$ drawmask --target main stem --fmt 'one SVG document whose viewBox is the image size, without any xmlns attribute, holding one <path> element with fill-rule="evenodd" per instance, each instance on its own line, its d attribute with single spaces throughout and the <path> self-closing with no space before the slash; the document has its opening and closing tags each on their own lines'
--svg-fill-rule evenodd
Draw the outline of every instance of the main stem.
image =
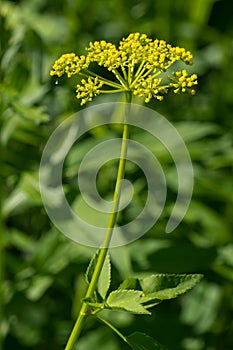
<svg viewBox="0 0 233 350">
<path fill-rule="evenodd" d="M 85 298 L 89 298 L 93 295 L 104 263 L 109 247 L 112 235 L 113 230 L 116 223 L 121 190 L 121 182 L 124 178 L 127 149 L 127 145 L 129 137 L 129 126 L 127 123 L 127 113 L 129 113 L 128 105 L 127 104 L 125 113 L 123 131 L 121 149 L 119 162 L 117 176 L 113 198 L 113 203 L 105 235 L 104 240 L 100 249 L 99 257 L 86 293 Z M 65 350 L 72 350 L 81 332 L 88 308 L 88 304 L 83 303 L 76 321 L 65 348 Z M 126 102 L 131 103 L 131 92 L 126 93 Z"/>
</svg>

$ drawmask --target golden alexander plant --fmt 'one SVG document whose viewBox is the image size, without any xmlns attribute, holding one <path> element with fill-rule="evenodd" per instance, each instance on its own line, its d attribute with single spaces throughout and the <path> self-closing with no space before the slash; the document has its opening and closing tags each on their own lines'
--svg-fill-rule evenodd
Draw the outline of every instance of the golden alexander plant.
<svg viewBox="0 0 233 350">
<path fill-rule="evenodd" d="M 81 106 L 91 101 L 96 96 L 103 93 L 124 93 L 129 106 L 131 102 L 132 95 L 141 96 L 146 104 L 154 98 L 160 102 L 168 92 L 179 93 L 189 92 L 194 95 L 197 82 L 197 74 L 189 75 L 186 69 L 174 69 L 175 63 L 181 61 L 188 65 L 192 65 L 192 54 L 183 48 L 168 44 L 163 40 L 152 40 L 144 34 L 134 33 L 120 41 L 118 46 L 104 41 L 91 42 L 86 50 L 86 55 L 77 56 L 73 53 L 63 54 L 54 64 L 50 75 L 60 77 L 65 74 L 69 78 L 76 75 L 81 78 L 76 86 L 77 98 L 81 100 Z M 86 273 L 87 291 L 82 301 L 82 305 L 73 329 L 64 350 L 72 350 L 83 328 L 84 320 L 91 315 L 110 327 L 116 334 L 134 350 L 159 350 L 166 349 L 148 335 L 138 332 L 125 337 L 114 325 L 101 316 L 101 310 L 122 310 L 135 314 L 150 314 L 149 308 L 153 307 L 164 300 L 174 298 L 186 292 L 199 282 L 203 275 L 196 274 L 177 274 L 173 275 L 165 274 L 154 274 L 145 278 L 128 277 L 115 291 L 109 292 L 111 273 L 109 251 L 109 245 L 111 240 L 113 229 L 117 221 L 117 212 L 121 190 L 121 181 L 124 177 L 127 147 L 127 141 L 129 137 L 129 126 L 126 118 L 124 118 L 121 150 L 112 207 L 110 214 L 105 236 L 101 246 L 91 261 Z M 108 72 L 107 77 L 96 74 L 96 65 L 106 68 Z"/>
</svg>

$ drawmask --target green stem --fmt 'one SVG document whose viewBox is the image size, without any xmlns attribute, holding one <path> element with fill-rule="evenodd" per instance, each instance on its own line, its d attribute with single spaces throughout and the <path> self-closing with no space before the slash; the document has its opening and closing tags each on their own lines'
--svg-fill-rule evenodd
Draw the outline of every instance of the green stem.
<svg viewBox="0 0 233 350">
<path fill-rule="evenodd" d="M 123 87 L 127 90 L 128 90 L 128 86 L 127 83 L 123 78 L 117 69 L 113 69 L 112 71 L 115 75 L 116 77 L 120 82 Z"/>
<path fill-rule="evenodd" d="M 134 80 L 130 87 L 132 88 L 140 78 L 144 78 L 143 79 L 148 75 L 151 73 L 152 69 L 148 70 L 145 74 L 144 71 L 145 73 L 145 69 L 142 69 L 141 71 Z"/>
<path fill-rule="evenodd" d="M 132 60 L 131 64 L 128 68 L 128 82 L 129 86 L 130 86 L 132 79 L 134 71 L 134 60 Z"/>
<path fill-rule="evenodd" d="M 101 76 L 100 76 L 97 74 L 90 71 L 86 70 L 86 72 L 80 72 L 79 75 L 86 77 L 92 76 L 93 77 L 97 77 L 107 85 L 111 86 L 112 87 L 118 88 L 122 88 L 122 85 L 119 84 L 111 81 Z"/>
<path fill-rule="evenodd" d="M 139 74 L 139 72 L 140 74 L 143 67 L 144 69 L 145 61 L 144 60 L 143 60 L 140 65 L 135 74 L 135 79 Z"/>
<path fill-rule="evenodd" d="M 110 214 L 108 223 L 105 235 L 104 240 L 100 249 L 100 253 L 89 285 L 86 293 L 85 298 L 89 298 L 93 295 L 104 263 L 109 247 L 112 235 L 113 230 L 116 223 L 118 207 L 119 206 L 121 187 L 121 180 L 124 178 L 127 149 L 127 145 L 129 136 L 129 127 L 126 121 L 128 109 L 125 114 L 120 156 L 117 176 L 114 194 L 113 199 L 112 209 Z M 88 305 L 85 303 L 83 303 L 78 316 L 76 322 L 66 345 L 65 350 L 72 350 L 81 332 L 85 318 L 87 314 L 88 309 Z M 126 102 L 131 103 L 131 93 L 126 93 Z"/>
<path fill-rule="evenodd" d="M 126 342 L 127 342 L 127 338 L 114 326 L 110 323 L 101 317 L 96 315 L 95 317 L 105 324 L 110 328 L 121 338 Z"/>
<path fill-rule="evenodd" d="M 123 89 L 111 90 L 99 90 L 101 91 L 99 92 L 105 94 L 103 93 L 107 94 L 110 93 L 114 93 L 125 92 L 126 91 L 125 88 L 121 88 Z"/>
<path fill-rule="evenodd" d="M 121 67 L 125 81 L 127 81 L 127 74 L 125 69 L 123 65 L 121 65 Z"/>
</svg>

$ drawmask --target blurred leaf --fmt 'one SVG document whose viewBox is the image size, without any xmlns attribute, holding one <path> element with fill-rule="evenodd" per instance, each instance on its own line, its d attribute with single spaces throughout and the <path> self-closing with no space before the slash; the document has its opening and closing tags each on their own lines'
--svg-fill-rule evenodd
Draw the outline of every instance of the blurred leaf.
<svg viewBox="0 0 233 350">
<path fill-rule="evenodd" d="M 214 3 L 220 0 L 204 0 L 206 1 L 201 0 L 197 0 L 194 6 L 194 3 L 189 3 L 187 4 L 189 8 L 189 12 L 191 19 L 199 25 L 204 25 L 209 19 L 210 13 Z"/>
<path fill-rule="evenodd" d="M 218 258 L 217 261 L 220 262 L 227 264 L 229 266 L 233 267 L 233 244 L 229 244 L 223 247 L 219 248 L 218 254 Z"/>
<path fill-rule="evenodd" d="M 146 334 L 140 332 L 136 332 L 127 337 L 127 342 L 131 347 L 134 350 L 166 350 L 166 348 L 157 342 L 151 337 Z"/>
<path fill-rule="evenodd" d="M 29 299 L 33 301 L 36 301 L 40 299 L 46 291 L 52 284 L 53 282 L 53 278 L 49 276 L 35 276 L 32 281 L 32 283 L 28 289 L 27 288 L 26 294 Z"/>
<path fill-rule="evenodd" d="M 143 242 L 143 251 L 142 248 L 142 242 L 139 240 L 132 243 L 128 248 L 129 251 L 133 260 L 136 260 L 139 265 L 142 269 L 149 269 L 150 267 L 149 256 L 152 254 L 156 254 L 156 252 L 167 248 L 171 247 L 172 244 L 171 241 L 165 240 L 155 239 L 157 240 L 151 239 L 144 239 Z"/>
<path fill-rule="evenodd" d="M 7 232 L 7 245 L 16 247 L 18 249 L 22 251 L 33 252 L 35 251 L 36 247 L 36 242 L 33 238 L 32 236 L 27 235 L 27 234 L 16 229 L 9 229 Z"/>
<path fill-rule="evenodd" d="M 41 198 L 39 190 L 39 185 L 38 174 L 28 173 L 24 173 L 26 174 L 22 174 L 22 177 L 18 185 L 15 190 L 11 193 L 4 203 L 3 202 L 2 214 L 6 217 L 12 214 L 20 213 L 27 208 L 33 205 L 41 205 Z"/>
<path fill-rule="evenodd" d="M 225 246 L 218 249 L 218 256 L 213 267 L 214 271 L 215 271 L 222 276 L 227 279 L 231 281 L 233 281 L 233 244 L 229 244 Z"/>
<path fill-rule="evenodd" d="M 183 122 L 175 123 L 175 126 L 178 131 L 182 137 L 185 143 L 189 143 L 198 140 L 202 139 L 206 136 L 208 135 L 215 134 L 218 130 L 218 126 L 214 124 L 210 123 L 205 123 L 194 121 L 187 121 Z"/>
<path fill-rule="evenodd" d="M 191 273 L 194 271 L 198 271 L 202 272 L 206 270 L 214 261 L 217 255 L 215 248 L 199 248 L 189 243 L 179 242 L 181 243 L 173 244 L 169 247 L 160 249 L 149 255 L 148 259 L 150 266 L 151 271 L 155 271 L 163 273 Z"/>
<path fill-rule="evenodd" d="M 41 269 L 41 270 L 45 267 L 45 265 L 48 270 L 51 268 L 50 263 L 50 259 L 54 258 L 59 247 L 60 234 L 54 229 L 46 233 L 42 236 L 38 242 L 35 253 L 33 257 L 33 263 L 36 267 L 37 269 Z M 59 264 L 59 261 L 56 262 Z"/>
<path fill-rule="evenodd" d="M 68 30 L 67 21 L 64 16 L 53 15 L 53 16 L 45 14 L 42 16 L 34 12 L 33 14 L 26 6 L 22 14 L 23 20 L 27 22 L 36 33 L 43 39 L 45 43 L 49 44 L 65 42 L 68 36 Z"/>
<path fill-rule="evenodd" d="M 16 113 L 20 116 L 26 118 L 30 120 L 32 120 L 36 123 L 46 122 L 50 119 L 49 118 L 48 114 L 44 112 L 44 108 L 43 106 L 39 107 L 31 107 L 24 105 L 21 104 L 17 102 L 12 102 L 12 106 L 15 112 Z"/>
<path fill-rule="evenodd" d="M 75 213 L 77 213 L 80 218 L 86 222 L 94 226 L 101 227 L 107 227 L 107 225 L 109 214 L 102 211 L 99 211 L 92 207 L 88 205 L 81 195 L 79 196 L 77 196 L 77 197 L 72 204 L 72 209 L 73 209 Z"/>
<path fill-rule="evenodd" d="M 111 250 L 111 258 L 112 262 L 117 269 L 121 275 L 121 276 L 123 279 L 132 274 L 132 264 L 129 250 L 128 248 L 130 247 L 126 246 L 120 246 L 122 247 L 118 247 Z"/>
<path fill-rule="evenodd" d="M 184 297 L 182 301 L 182 306 L 183 306 L 181 315 L 183 322 L 189 325 L 193 325 L 197 333 L 203 333 L 209 330 L 215 321 L 218 313 L 218 309 L 220 302 L 222 293 L 220 287 L 213 283 L 209 283 L 204 281 L 197 286 L 197 287 Z"/>
<path fill-rule="evenodd" d="M 190 203 L 190 208 L 186 216 L 185 220 L 190 223 L 193 222 L 193 223 L 197 222 L 202 225 L 203 229 L 203 235 L 205 235 L 212 244 L 222 244 L 226 243 L 232 239 L 231 229 L 226 221 L 216 211 L 205 205 L 194 200 Z"/>
<path fill-rule="evenodd" d="M 86 337 L 82 337 L 78 343 L 74 348 L 76 350 L 88 350 L 92 349 L 111 350 L 118 350 L 120 349 L 117 344 L 113 337 L 111 337 L 111 333 L 108 332 L 104 329 L 100 328 L 96 330 L 88 332 L 88 336 Z"/>
</svg>

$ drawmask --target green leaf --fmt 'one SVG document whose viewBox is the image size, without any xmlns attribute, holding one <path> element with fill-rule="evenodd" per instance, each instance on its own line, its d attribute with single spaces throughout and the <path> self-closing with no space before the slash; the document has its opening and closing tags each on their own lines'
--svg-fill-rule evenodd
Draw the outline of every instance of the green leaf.
<svg viewBox="0 0 233 350">
<path fill-rule="evenodd" d="M 110 285 L 111 279 L 111 268 L 110 257 L 108 253 L 105 259 L 103 267 L 100 274 L 97 286 L 97 290 L 100 295 L 104 300 L 105 298 L 107 293 Z M 99 249 L 93 257 L 88 267 L 86 274 L 86 278 L 88 283 L 90 283 L 93 274 L 99 257 L 100 251 Z"/>
<path fill-rule="evenodd" d="M 128 248 L 130 247 L 126 246 L 121 246 L 111 250 L 111 260 L 113 264 L 119 272 L 122 278 L 123 279 L 124 279 L 131 275 L 133 272 L 132 262 L 129 249 Z"/>
<path fill-rule="evenodd" d="M 114 337 L 110 337 L 109 334 L 108 330 L 106 327 L 104 327 L 96 329 L 92 330 L 89 330 L 88 335 L 87 337 L 81 337 L 77 347 L 73 349 L 84 350 L 100 349 L 103 350 L 118 350 L 119 348 L 117 343 L 116 342 Z"/>
<path fill-rule="evenodd" d="M 49 120 L 49 116 L 45 111 L 45 107 L 41 106 L 40 107 L 36 107 L 24 105 L 18 102 L 12 102 L 12 106 L 16 114 L 20 116 L 29 120 L 32 120 L 37 123 L 47 122 Z"/>
<path fill-rule="evenodd" d="M 25 209 L 25 207 L 28 207 L 41 205 L 41 198 L 39 190 L 39 184 L 38 175 L 34 173 L 27 172 L 22 175 L 17 187 L 12 191 L 3 204 L 3 208 L 2 210 L 4 217 L 6 217 L 14 212 L 14 214 L 23 212 Z"/>
<path fill-rule="evenodd" d="M 129 278 L 122 282 L 118 289 L 119 291 L 124 290 L 132 290 L 141 291 L 140 302 L 147 309 L 152 307 L 158 304 L 163 300 L 170 299 L 174 298 L 184 293 L 196 285 L 201 279 L 203 275 L 197 274 L 193 274 L 189 275 L 183 274 L 156 274 L 142 279 L 136 278 Z"/>
<path fill-rule="evenodd" d="M 160 273 L 172 273 L 170 274 L 179 273 L 186 274 L 193 273 L 193 271 L 203 271 L 207 269 L 212 265 L 215 260 L 217 255 L 215 247 L 198 247 L 192 244 L 185 242 L 170 242 L 165 242 L 164 246 L 158 244 L 158 250 L 154 249 L 154 252 L 150 252 L 145 258 L 147 264 L 146 268 L 150 267 L 150 271 L 156 270 Z M 192 223 L 198 221 L 190 221 L 186 221 L 190 224 L 194 224 Z M 209 230 L 210 234 L 212 237 L 212 231 Z M 141 263 L 140 262 L 137 256 L 137 262 Z M 200 222 L 200 218 L 196 219 Z M 144 253 L 141 254 L 145 257 Z"/>
<path fill-rule="evenodd" d="M 78 196 L 72 204 L 72 210 L 76 213 L 77 213 L 80 218 L 85 221 L 92 225 L 99 227 L 107 227 L 108 218 L 109 214 L 97 210 L 86 203 L 82 196 Z"/>
<path fill-rule="evenodd" d="M 222 295 L 222 291 L 220 287 L 216 284 L 211 282 L 203 281 L 193 290 L 185 296 L 182 301 L 181 321 L 185 324 L 193 327 L 198 334 L 202 334 L 210 332 L 213 326 L 218 318 L 219 310 L 219 305 L 221 305 Z"/>
<path fill-rule="evenodd" d="M 191 274 L 187 275 L 183 274 L 158 274 L 139 280 L 144 294 L 143 298 L 143 302 L 151 301 L 155 299 L 163 300 L 175 298 L 180 295 L 184 293 L 192 288 L 202 279 L 203 275 L 197 274 Z"/>
<path fill-rule="evenodd" d="M 145 309 L 141 304 L 141 299 L 142 291 L 134 290 L 116 290 L 118 291 L 113 291 L 108 297 L 106 302 L 107 306 L 111 308 L 111 309 L 120 310 L 124 310 L 130 312 L 134 314 L 150 314 L 150 312 Z"/>
<path fill-rule="evenodd" d="M 131 347 L 132 349 L 137 350 L 166 350 L 166 348 L 160 344 L 151 337 L 143 333 L 139 332 L 136 332 L 130 335 L 131 336 L 126 337 L 127 341 L 127 342 Z"/>
<path fill-rule="evenodd" d="M 104 300 L 107 294 L 108 290 L 110 286 L 111 280 L 111 266 L 110 257 L 108 253 L 105 259 L 104 264 L 101 271 L 98 282 L 97 289 L 99 293 L 103 300 Z"/>
<path fill-rule="evenodd" d="M 98 250 L 94 255 L 91 260 L 88 266 L 86 273 L 86 278 L 88 285 L 90 282 L 95 268 L 99 255 L 100 251 Z"/>
<path fill-rule="evenodd" d="M 36 276 L 33 278 L 31 286 L 26 290 L 26 294 L 29 300 L 30 299 L 32 301 L 36 301 L 40 299 L 51 285 L 52 285 L 53 281 L 53 278 L 50 276 L 44 276 L 40 275 L 42 276 Z"/>
<path fill-rule="evenodd" d="M 121 290 L 126 290 L 131 289 L 138 290 L 142 290 L 141 286 L 140 284 L 140 280 L 137 278 L 129 278 L 125 280 L 124 280 L 118 289 Z M 147 308 L 150 308 L 160 303 L 162 301 L 158 299 L 153 297 L 151 299 L 150 295 L 149 297 L 145 296 L 145 293 L 142 291 L 141 302 L 141 303 L 145 304 L 143 306 Z M 151 304 L 152 299 L 153 301 Z M 149 301 L 150 303 L 148 303 Z"/>
</svg>

